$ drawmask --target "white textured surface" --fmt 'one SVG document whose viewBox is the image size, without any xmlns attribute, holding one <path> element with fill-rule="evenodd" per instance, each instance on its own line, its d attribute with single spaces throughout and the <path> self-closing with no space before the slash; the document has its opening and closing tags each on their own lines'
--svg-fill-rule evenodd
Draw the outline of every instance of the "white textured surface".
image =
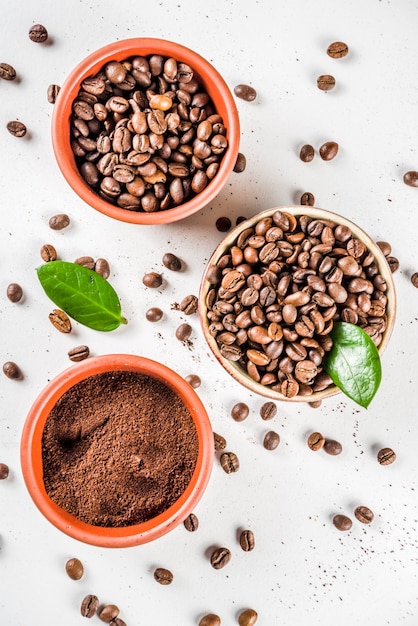
<svg viewBox="0 0 418 626">
<path fill-rule="evenodd" d="M 26 375 L 21 383 L 0 376 L 0 461 L 11 466 L 10 478 L 0 483 L 0 623 L 15 626 L 34 624 L 69 626 L 84 623 L 78 608 L 85 593 L 96 593 L 103 602 L 117 603 L 128 626 L 194 626 L 205 612 L 218 612 L 225 626 L 236 624 L 238 611 L 249 606 L 259 611 L 259 626 L 319 626 L 372 624 L 416 626 L 418 622 L 418 556 L 416 372 L 418 291 L 410 284 L 410 275 L 418 269 L 418 191 L 402 184 L 403 172 L 418 168 L 417 129 L 418 87 L 416 77 L 418 6 L 417 0 L 294 0 L 290 2 L 191 1 L 129 2 L 17 0 L 2 11 L 1 61 L 14 65 L 21 81 L 0 83 L 0 152 L 1 174 L 0 288 L 1 360 L 16 360 Z M 229 379 L 205 347 L 197 317 L 193 315 L 193 347 L 187 350 L 174 336 L 175 327 L 186 318 L 170 307 L 188 293 L 197 293 L 205 262 L 222 236 L 214 226 L 218 216 L 249 216 L 272 206 L 297 203 L 303 190 L 314 193 L 317 205 L 352 218 L 376 240 L 389 240 L 401 266 L 395 276 L 398 298 L 398 317 L 391 342 L 383 358 L 383 383 L 369 410 L 362 410 L 339 395 L 315 410 L 307 406 L 280 404 L 274 422 L 263 423 L 258 412 L 263 402 Z M 89 344 L 92 353 L 133 352 L 160 360 L 183 375 L 196 372 L 204 381 L 198 391 L 217 432 L 223 434 L 242 462 L 238 473 L 227 476 L 216 462 L 210 484 L 196 511 L 201 523 L 197 533 L 188 533 L 182 526 L 153 544 L 124 550 L 105 550 L 81 544 L 59 533 L 36 510 L 24 487 L 19 460 L 19 438 L 28 408 L 48 380 L 70 365 L 66 350 L 81 343 Z M 51 107 L 45 94 L 49 83 L 62 83 L 70 70 L 87 54 L 113 40 L 135 36 L 165 37 L 195 49 L 213 63 L 229 84 L 251 83 L 259 94 L 255 103 L 238 102 L 242 128 L 241 149 L 248 159 L 246 172 L 231 175 L 225 190 L 201 213 L 181 223 L 163 227 L 137 227 L 112 221 L 84 205 L 66 184 L 55 163 L 50 140 Z M 65 261 L 86 254 L 109 259 L 112 271 L 110 280 L 120 296 L 129 325 L 107 335 L 77 325 L 68 337 L 55 332 L 47 318 L 51 305 L 39 286 L 35 272 L 42 243 L 53 243 Z M 161 256 L 168 251 L 178 254 L 188 266 L 181 275 L 164 271 L 166 282 L 158 292 L 144 288 L 140 279 L 146 271 L 162 269 Z M 326 140 L 337 140 L 341 149 L 336 161 L 303 163 L 297 158 L 301 144 L 310 142 L 317 148 Z M 368 528 L 355 521 L 351 532 L 339 533 L 331 523 L 333 513 L 351 514 L 357 504 L 367 504 L 376 514 Z M 344 449 L 339 458 L 309 451 L 305 437 L 313 429 L 342 442 Z M 214 571 L 206 553 L 213 544 L 227 545 L 233 558 L 224 570 Z M 87 573 L 80 582 L 71 581 L 65 574 L 64 562 L 74 555 L 83 561 Z M 51 34 L 48 46 L 31 43 L 26 32 L 33 23 L 43 23 Z M 254 529 L 257 549 L 244 554 L 237 541 L 237 530 L 243 527 Z M 61 233 L 49 230 L 48 217 L 61 211 L 70 214 L 72 226 Z M 325 54 L 329 42 L 345 40 L 351 49 L 346 59 L 332 60 Z M 7 133 L 5 124 L 16 117 L 27 124 L 31 136 L 18 140 Z M 160 587 L 151 576 L 155 566 L 169 567 L 176 577 L 171 587 Z M 13 305 L 4 297 L 8 283 L 19 282 L 27 295 L 23 304 Z M 393 466 L 379 467 L 375 452 L 382 446 L 392 446 L 399 457 Z M 244 423 L 233 422 L 229 411 L 236 401 L 248 402 L 252 412 Z M 281 445 L 273 453 L 262 449 L 262 436 L 271 427 L 281 434 Z M 324 72 L 334 74 L 338 85 L 330 94 L 318 91 L 315 78 Z M 152 326 L 145 318 L 145 310 L 154 304 L 165 310 L 164 320 Z"/>
</svg>

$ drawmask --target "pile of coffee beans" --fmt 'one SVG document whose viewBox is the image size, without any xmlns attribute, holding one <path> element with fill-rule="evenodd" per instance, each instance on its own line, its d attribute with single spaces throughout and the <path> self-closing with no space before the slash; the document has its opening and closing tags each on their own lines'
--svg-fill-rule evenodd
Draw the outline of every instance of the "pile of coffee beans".
<svg viewBox="0 0 418 626">
<path fill-rule="evenodd" d="M 203 191 L 219 170 L 221 160 L 228 146 L 227 131 L 208 94 L 200 85 L 190 65 L 156 54 L 146 56 L 136 56 L 120 62 L 111 60 L 95 75 L 84 78 L 72 107 L 71 128 L 71 145 L 80 172 L 85 181 L 105 200 L 122 208 L 133 211 L 152 212 L 169 209 L 179 205 Z"/>
<path fill-rule="evenodd" d="M 307 396 L 326 389 L 333 383 L 321 366 L 324 354 L 332 348 L 330 333 L 336 319 L 361 326 L 378 347 L 386 328 L 387 285 L 377 266 L 374 256 L 359 239 L 355 238 L 348 226 L 304 215 L 296 217 L 278 209 L 270 216 L 261 218 L 254 225 L 243 229 L 234 242 L 214 265 L 208 268 L 206 279 L 211 285 L 206 298 L 208 330 L 215 339 L 223 358 L 237 363 L 255 381 L 271 388 L 286 397 Z"/>
</svg>

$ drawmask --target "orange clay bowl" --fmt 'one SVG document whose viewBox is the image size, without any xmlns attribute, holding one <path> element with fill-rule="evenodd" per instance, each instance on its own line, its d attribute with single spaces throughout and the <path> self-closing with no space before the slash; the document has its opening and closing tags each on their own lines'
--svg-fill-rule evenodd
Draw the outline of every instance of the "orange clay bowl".
<svg viewBox="0 0 418 626">
<path fill-rule="evenodd" d="M 283 206 L 266 210 L 241 223 L 229 232 L 216 248 L 209 260 L 202 279 L 199 296 L 199 316 L 205 338 L 213 354 L 229 375 L 252 392 L 276 401 L 307 402 L 320 401 L 341 392 L 334 384 L 323 390 L 314 392 L 310 395 L 299 395 L 289 398 L 268 386 L 260 383 L 253 379 L 239 363 L 224 358 L 215 339 L 209 331 L 210 322 L 208 318 L 207 295 L 213 286 L 209 281 L 207 277 L 211 267 L 216 265 L 221 257 L 229 252 L 231 247 L 235 245 L 238 237 L 245 229 L 252 227 L 263 218 L 270 217 L 278 210 L 297 216 L 306 215 L 314 219 L 326 220 L 338 224 L 344 225 L 350 228 L 353 236 L 363 242 L 367 248 L 374 256 L 379 272 L 386 281 L 387 289 L 385 293 L 387 297 L 386 315 L 387 319 L 386 327 L 377 350 L 382 354 L 390 338 L 394 326 L 396 311 L 396 298 L 392 274 L 386 259 L 378 245 L 358 226 L 349 220 L 337 214 L 318 208 L 303 206 Z"/>
<path fill-rule="evenodd" d="M 184 219 L 207 206 L 223 188 L 234 167 L 239 150 L 240 132 L 238 112 L 234 99 L 225 81 L 214 67 L 199 54 L 177 43 L 155 38 L 133 38 L 112 43 L 92 53 L 77 65 L 66 79 L 60 90 L 54 105 L 52 120 L 52 143 L 58 166 L 68 183 L 80 198 L 93 208 L 108 216 L 121 221 L 137 224 L 164 224 Z M 201 87 L 208 93 L 217 112 L 222 118 L 225 126 L 228 146 L 224 154 L 218 171 L 202 191 L 182 204 L 168 209 L 154 212 L 136 211 L 120 208 L 98 195 L 85 181 L 79 171 L 70 143 L 70 119 L 72 111 L 72 105 L 79 91 L 81 82 L 87 77 L 96 74 L 110 60 L 122 61 L 134 56 L 147 56 L 157 54 L 189 64 Z"/>
<path fill-rule="evenodd" d="M 182 522 L 193 511 L 204 492 L 209 480 L 213 464 L 214 452 L 213 434 L 210 422 L 204 406 L 191 386 L 175 372 L 160 363 L 136 355 L 113 354 L 89 358 L 63 371 L 46 386 L 35 401 L 28 414 L 23 429 L 20 452 L 23 475 L 29 493 L 40 512 L 57 528 L 73 538 L 85 543 L 103 547 L 119 548 L 140 545 L 163 536 Z M 139 524 L 118 528 L 94 526 L 81 521 L 57 505 L 47 495 L 43 481 L 42 438 L 45 423 L 50 412 L 59 399 L 70 387 L 88 377 L 110 371 L 130 371 L 149 376 L 163 383 L 177 394 L 191 414 L 198 436 L 198 456 L 195 469 L 190 482 L 186 489 L 177 501 L 162 513 L 147 521 Z"/>
</svg>

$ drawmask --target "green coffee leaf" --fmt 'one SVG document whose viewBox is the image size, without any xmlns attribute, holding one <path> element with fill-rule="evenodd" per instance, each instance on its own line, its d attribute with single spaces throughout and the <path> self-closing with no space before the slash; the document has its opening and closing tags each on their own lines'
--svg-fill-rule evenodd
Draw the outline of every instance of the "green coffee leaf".
<svg viewBox="0 0 418 626">
<path fill-rule="evenodd" d="M 79 264 L 61 261 L 53 261 L 40 266 L 37 270 L 38 277 L 45 292 L 54 303 L 76 321 L 92 329 L 103 331 L 111 331 L 128 321 L 121 315 L 121 307 L 118 296 L 110 283 L 99 274 Z"/>
<path fill-rule="evenodd" d="M 330 352 L 325 355 L 322 364 L 324 369 L 332 379 L 335 385 L 349 397 L 361 406 L 367 408 L 379 388 L 382 374 L 379 352 L 369 335 L 361 328 L 353 324 L 342 322 L 336 322 L 330 334 L 333 341 L 333 346 Z"/>
</svg>

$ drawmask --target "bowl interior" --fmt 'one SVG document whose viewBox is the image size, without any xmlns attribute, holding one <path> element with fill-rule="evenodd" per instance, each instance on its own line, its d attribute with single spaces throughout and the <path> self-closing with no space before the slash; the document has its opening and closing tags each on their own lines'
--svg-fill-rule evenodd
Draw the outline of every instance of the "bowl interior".
<svg viewBox="0 0 418 626">
<path fill-rule="evenodd" d="M 368 234 L 354 223 L 344 217 L 323 209 L 304 206 L 282 206 L 266 210 L 241 223 L 229 232 L 216 248 L 208 261 L 201 283 L 199 297 L 199 316 L 205 338 L 213 354 L 222 366 L 235 380 L 254 393 L 277 401 L 296 402 L 311 402 L 325 399 L 342 392 L 334 384 L 323 391 L 316 392 L 308 396 L 298 396 L 287 398 L 279 392 L 257 382 L 237 363 L 223 357 L 216 341 L 209 331 L 208 309 L 206 303 L 207 295 L 212 286 L 207 279 L 207 274 L 211 266 L 216 265 L 219 260 L 235 243 L 240 233 L 247 228 L 252 227 L 265 217 L 270 217 L 278 210 L 283 211 L 295 216 L 307 215 L 314 219 L 328 220 L 349 227 L 354 237 L 362 241 L 373 254 L 380 273 L 386 281 L 387 287 L 387 305 L 386 309 L 387 319 L 387 325 L 378 348 L 379 353 L 382 354 L 390 338 L 394 324 L 396 312 L 396 297 L 392 274 L 389 266 L 381 250 Z"/>
</svg>

